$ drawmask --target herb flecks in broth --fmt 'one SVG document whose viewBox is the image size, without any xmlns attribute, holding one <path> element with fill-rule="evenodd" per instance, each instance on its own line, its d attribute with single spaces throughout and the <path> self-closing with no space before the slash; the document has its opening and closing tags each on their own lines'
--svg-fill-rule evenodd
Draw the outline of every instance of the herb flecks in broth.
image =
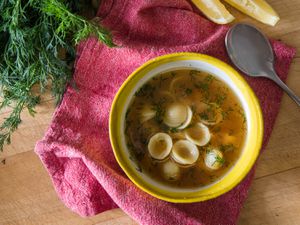
<svg viewBox="0 0 300 225">
<path fill-rule="evenodd" d="M 221 92 L 222 93 L 218 93 L 216 96 L 215 102 L 218 106 L 222 106 L 227 97 L 227 95 L 226 94 Z"/>
<path fill-rule="evenodd" d="M 158 102 L 158 103 L 153 104 L 153 109 L 154 109 L 156 113 L 155 115 L 155 119 L 157 123 L 161 124 L 163 120 L 163 118 L 165 111 L 163 107 L 163 106 L 162 102 Z"/>
<path fill-rule="evenodd" d="M 147 97 L 145 98 L 153 97 L 153 93 L 155 90 L 156 89 L 155 86 L 154 86 L 150 84 L 145 84 L 143 87 L 138 90 L 135 94 L 136 97 Z"/>
<path fill-rule="evenodd" d="M 125 131 L 128 148 L 131 154 L 130 158 L 136 165 L 136 169 L 141 173 L 146 173 L 155 180 L 170 186 L 183 187 L 200 187 L 214 182 L 224 175 L 236 162 L 243 147 L 247 130 L 247 120 L 243 109 L 235 94 L 222 81 L 207 73 L 195 70 L 178 70 L 157 75 L 144 84 L 136 93 L 126 113 Z M 153 157 L 164 159 L 156 159 L 151 156 L 148 146 L 150 139 L 160 132 L 162 137 L 170 137 L 172 141 L 172 148 L 169 155 L 167 147 L 164 155 L 158 155 Z M 166 143 L 171 144 L 168 138 Z M 178 121 L 179 115 L 183 117 Z M 175 151 L 174 146 L 177 146 Z"/>
<path fill-rule="evenodd" d="M 232 107 L 228 107 L 227 109 L 222 110 L 223 121 L 224 120 L 229 119 L 230 113 L 235 111 L 234 110 Z"/>
<path fill-rule="evenodd" d="M 232 144 L 227 144 L 225 145 L 220 145 L 220 150 L 225 153 L 227 152 L 231 152 L 235 150 L 237 148 Z"/>
<path fill-rule="evenodd" d="M 185 90 L 186 95 L 188 95 L 192 94 L 193 91 L 191 90 L 193 89 L 187 88 Z"/>
<path fill-rule="evenodd" d="M 225 159 L 219 156 L 216 156 L 215 158 L 216 162 L 215 160 L 214 165 L 215 163 L 219 163 L 223 165 L 225 163 Z"/>
</svg>

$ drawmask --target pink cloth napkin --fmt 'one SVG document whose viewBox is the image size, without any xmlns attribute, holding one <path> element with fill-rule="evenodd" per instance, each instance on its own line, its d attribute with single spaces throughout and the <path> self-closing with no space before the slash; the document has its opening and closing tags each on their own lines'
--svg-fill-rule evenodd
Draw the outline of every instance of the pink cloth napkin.
<svg viewBox="0 0 300 225">
<path fill-rule="evenodd" d="M 211 55 L 229 63 L 224 44 L 224 38 L 228 27 L 213 24 L 195 12 L 189 1 L 179 0 L 102 0 L 98 15 L 103 19 L 103 24 L 113 31 L 117 44 L 122 47 L 110 49 L 90 37 L 78 47 L 74 78 L 80 91 L 78 91 L 69 86 L 60 105 L 55 112 L 52 122 L 44 138 L 38 142 L 35 149 L 51 177 L 55 188 L 61 200 L 72 210 L 83 216 L 90 216 L 111 209 L 119 207 L 141 224 L 166 225 L 174 224 L 178 225 L 199 224 L 235 224 L 248 192 L 249 187 L 254 174 L 254 168 L 239 185 L 227 193 L 215 199 L 203 202 L 190 204 L 174 204 L 159 200 L 145 193 L 139 189 L 127 178 L 118 165 L 113 154 L 108 135 L 108 119 L 112 100 L 118 89 L 129 74 L 149 59 L 161 55 L 174 52 L 196 52 Z M 280 104 L 282 92 L 274 83 L 265 79 L 253 79 L 245 77 L 261 101 L 265 122 L 264 147 L 269 139 Z M 285 80 L 287 76 L 289 66 L 296 51 L 275 40 L 273 44 L 276 57 L 276 69 L 281 78 Z"/>
</svg>

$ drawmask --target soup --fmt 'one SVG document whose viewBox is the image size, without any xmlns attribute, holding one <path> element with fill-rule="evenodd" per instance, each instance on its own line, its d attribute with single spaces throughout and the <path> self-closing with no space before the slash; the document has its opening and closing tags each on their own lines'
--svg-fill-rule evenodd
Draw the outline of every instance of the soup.
<svg viewBox="0 0 300 225">
<path fill-rule="evenodd" d="M 125 126 L 126 143 L 131 155 L 130 159 L 135 162 L 138 171 L 146 174 L 155 180 L 167 185 L 187 188 L 204 186 L 214 182 L 225 174 L 236 162 L 243 148 L 247 130 L 246 117 L 239 101 L 235 95 L 224 82 L 207 73 L 201 71 L 182 69 L 157 75 L 143 85 L 136 93 L 130 104 L 126 113 Z"/>
</svg>

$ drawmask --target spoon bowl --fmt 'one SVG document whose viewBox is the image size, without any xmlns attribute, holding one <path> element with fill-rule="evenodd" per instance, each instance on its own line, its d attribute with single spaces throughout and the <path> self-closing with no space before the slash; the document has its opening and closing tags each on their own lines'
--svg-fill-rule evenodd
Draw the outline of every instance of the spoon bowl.
<svg viewBox="0 0 300 225">
<path fill-rule="evenodd" d="M 225 39 L 225 43 L 228 54 L 231 60 L 235 65 L 239 69 L 246 74 L 253 77 L 264 77 L 268 78 L 272 80 L 278 85 L 300 106 L 300 98 L 293 93 L 280 79 L 276 73 L 274 67 L 274 55 L 272 47 L 269 41 L 263 33 L 259 31 L 256 27 L 246 24 L 240 23 L 232 27 L 228 32 Z"/>
</svg>

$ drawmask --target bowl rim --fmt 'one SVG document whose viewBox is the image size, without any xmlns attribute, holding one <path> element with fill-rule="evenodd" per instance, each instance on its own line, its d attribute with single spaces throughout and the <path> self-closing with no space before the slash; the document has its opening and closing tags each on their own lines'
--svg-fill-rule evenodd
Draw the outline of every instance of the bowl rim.
<svg viewBox="0 0 300 225">
<path fill-rule="evenodd" d="M 263 116 L 259 101 L 254 92 L 246 81 L 236 70 L 226 63 L 216 58 L 204 54 L 188 52 L 181 52 L 177 53 L 172 53 L 156 57 L 147 61 L 130 74 L 123 83 L 114 97 L 111 107 L 109 118 L 109 136 L 114 155 L 119 165 L 131 181 L 138 187 L 145 192 L 159 199 L 175 203 L 190 203 L 208 200 L 219 196 L 229 191 L 239 184 L 244 179 L 251 169 L 257 159 L 262 146 L 264 130 Z M 245 88 L 246 93 L 247 91 L 252 102 L 251 106 L 247 101 L 251 111 L 255 113 L 257 125 L 257 139 L 255 147 L 254 146 L 252 156 L 249 160 L 242 173 L 228 185 L 224 187 L 219 191 L 211 194 L 196 196 L 192 196 L 177 198 L 169 197 L 159 193 L 160 188 L 157 187 L 153 190 L 149 184 L 148 187 L 146 182 L 136 179 L 136 175 L 132 174 L 131 171 L 124 160 L 123 160 L 118 148 L 117 138 L 113 137 L 116 131 L 115 126 L 116 121 L 114 116 L 117 108 L 117 102 L 122 92 L 132 79 L 144 70 L 156 64 L 161 65 L 168 62 L 172 62 L 180 60 L 200 60 L 212 65 L 225 72 L 230 78 L 235 77 Z M 146 71 L 143 75 L 143 78 L 150 70 Z"/>
</svg>

